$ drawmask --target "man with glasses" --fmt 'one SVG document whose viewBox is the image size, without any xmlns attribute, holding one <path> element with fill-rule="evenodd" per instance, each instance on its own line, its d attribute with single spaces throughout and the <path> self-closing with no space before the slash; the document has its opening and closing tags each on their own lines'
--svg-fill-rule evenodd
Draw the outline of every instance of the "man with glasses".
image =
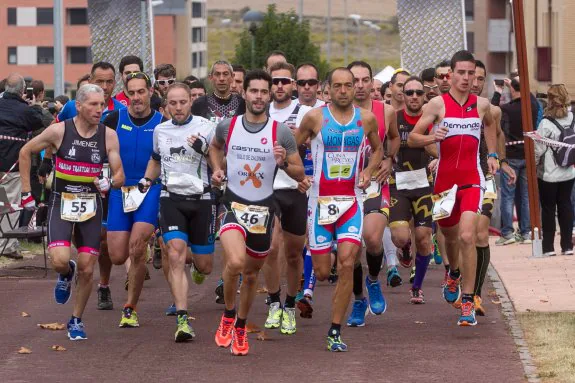
<svg viewBox="0 0 575 383">
<path fill-rule="evenodd" d="M 120 62 L 119 67 L 119 72 L 122 77 L 122 83 L 125 84 L 127 76 L 132 73 L 143 72 L 144 70 L 143 62 L 139 57 L 131 55 L 123 57 Z M 119 101 L 125 106 L 129 106 L 130 100 L 129 96 L 125 92 L 125 86 L 121 92 L 117 93 L 113 98 Z M 161 98 L 154 94 L 153 93 L 150 103 L 151 108 L 158 111 L 161 103 Z"/>
<path fill-rule="evenodd" d="M 316 66 L 310 63 L 306 63 L 298 66 L 296 72 L 296 80 L 298 96 L 298 100 L 301 105 L 306 105 L 314 108 L 326 104 L 322 101 L 317 99 L 317 90 L 319 86 L 319 72 Z"/>
<path fill-rule="evenodd" d="M 405 82 L 410 75 L 405 69 L 399 68 L 395 72 L 391 78 L 389 87 L 391 91 L 391 105 L 396 111 L 401 110 L 405 107 L 405 104 L 403 92 L 403 86 Z"/>
<path fill-rule="evenodd" d="M 170 85 L 176 82 L 176 69 L 173 65 L 169 64 L 161 64 L 154 69 L 155 87 L 159 97 L 165 98 L 167 89 Z"/>
<path fill-rule="evenodd" d="M 437 86 L 438 84 L 440 94 L 444 94 L 448 92 L 451 86 L 450 79 L 452 72 L 450 61 L 444 60 L 437 65 L 435 69 L 435 82 Z"/>
<path fill-rule="evenodd" d="M 432 98 L 437 96 L 439 92 L 438 86 L 435 81 L 435 68 L 427 68 L 422 71 L 420 77 L 423 83 L 424 91 L 425 91 L 424 100 L 425 103 L 429 102 Z"/>
</svg>

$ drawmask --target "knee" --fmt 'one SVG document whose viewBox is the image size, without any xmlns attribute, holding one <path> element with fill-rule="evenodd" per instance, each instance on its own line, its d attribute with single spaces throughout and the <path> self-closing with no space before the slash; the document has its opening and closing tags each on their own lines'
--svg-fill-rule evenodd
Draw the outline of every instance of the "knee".
<svg viewBox="0 0 575 383">
<path fill-rule="evenodd" d="M 138 237 L 140 238 L 136 238 L 130 239 L 129 244 L 129 254 L 133 261 L 138 262 L 143 261 L 146 254 L 146 250 L 147 242 L 144 238 Z"/>
<path fill-rule="evenodd" d="M 355 263 L 355 257 L 340 257 L 338 260 L 338 266 L 337 264 L 338 274 L 340 274 L 346 271 L 352 271 L 354 267 Z"/>
<path fill-rule="evenodd" d="M 489 240 L 489 232 L 487 231 L 479 231 L 477 234 L 476 240 L 478 244 L 488 244 Z"/>
<path fill-rule="evenodd" d="M 241 283 L 246 283 L 247 285 L 252 286 L 257 283 L 257 277 L 258 273 L 254 271 L 250 271 L 252 272 L 245 272 L 241 275 L 243 275 L 243 282 Z"/>
<path fill-rule="evenodd" d="M 416 248 L 418 252 L 422 255 L 426 255 L 430 253 L 431 251 L 431 234 L 430 230 L 428 231 L 423 232 L 425 233 L 416 233 Z"/>
<path fill-rule="evenodd" d="M 69 261 L 63 257 L 52 257 L 52 264 L 55 271 L 61 274 L 65 273 L 68 269 Z"/>
<path fill-rule="evenodd" d="M 241 273 L 242 273 L 243 269 L 244 269 L 245 263 L 240 257 L 228 257 L 227 261 L 225 266 L 229 273 L 233 275 L 237 275 Z"/>
<path fill-rule="evenodd" d="M 82 265 L 78 265 L 78 271 L 77 269 L 78 274 L 78 278 L 81 278 L 92 279 L 93 274 L 94 270 L 94 265 L 90 261 L 90 263 Z"/>
<path fill-rule="evenodd" d="M 194 267 L 201 273 L 205 275 L 209 275 L 212 271 L 212 267 L 213 263 L 211 257 L 204 257 L 206 258 L 194 259 Z"/>
<path fill-rule="evenodd" d="M 300 264 L 302 260 L 301 253 L 299 254 L 292 252 L 294 251 L 289 251 L 287 252 L 286 253 L 286 262 L 288 267 L 299 267 Z"/>
<path fill-rule="evenodd" d="M 459 235 L 459 238 L 460 242 L 464 245 L 474 245 L 475 243 L 476 236 L 474 232 L 473 231 L 465 230 L 466 231 L 462 231 Z"/>
<path fill-rule="evenodd" d="M 178 266 L 184 267 L 185 262 L 185 246 L 180 246 L 170 243 L 168 245 L 167 254 L 169 262 L 171 267 Z"/>
<path fill-rule="evenodd" d="M 392 232 L 392 241 L 395 246 L 400 249 L 404 247 L 408 244 L 409 240 L 409 237 L 406 235 L 401 235 L 393 234 Z"/>
<path fill-rule="evenodd" d="M 319 266 L 317 267 L 314 266 L 314 272 L 316 279 L 317 280 L 322 281 L 327 280 L 330 274 L 330 270 L 326 268 L 320 267 Z"/>
<path fill-rule="evenodd" d="M 377 231 L 370 231 L 366 236 L 365 234 L 363 238 L 367 249 L 374 251 L 380 250 L 383 246 L 382 236 L 378 236 L 376 232 Z"/>
</svg>

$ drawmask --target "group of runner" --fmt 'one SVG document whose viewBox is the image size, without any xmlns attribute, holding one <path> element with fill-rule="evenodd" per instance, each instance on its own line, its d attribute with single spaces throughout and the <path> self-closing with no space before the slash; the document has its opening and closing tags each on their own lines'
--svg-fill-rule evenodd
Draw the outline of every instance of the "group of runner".
<svg viewBox="0 0 575 383">
<path fill-rule="evenodd" d="M 443 295 L 446 301 L 460 309 L 459 326 L 475 326 L 476 314 L 483 315 L 481 289 L 489 259 L 488 228 L 493 199 L 492 177 L 500 167 L 514 180 L 513 170 L 506 165 L 504 139 L 499 127 L 500 111 L 480 96 L 487 75 L 485 66 L 466 50 L 455 53 L 448 64 L 435 67 L 437 84 L 430 84 L 400 68 L 390 80 L 390 100 L 384 103 L 381 85 L 377 91 L 370 64 L 359 60 L 331 71 L 322 83 L 317 67 L 310 63 L 294 67 L 278 50 L 267 57 L 265 69 L 244 70 L 225 61 L 214 62 L 209 76 L 214 92 L 192 98 L 193 78 L 178 83 L 174 66 L 163 66 L 155 71 L 156 87 L 136 56 L 126 56 L 120 66 L 124 91 L 112 98 L 116 74 L 114 66 L 104 62 L 94 64 L 89 79 L 65 107 L 57 122 L 26 144 L 20 153 L 20 168 L 29 170 L 31 154 L 47 149 L 42 165 L 48 167 L 51 193 L 48 210 L 48 246 L 54 269 L 59 274 L 53 296 L 58 304 L 67 304 L 77 281 L 75 305 L 67 327 L 70 340 L 87 339 L 82 316 L 90 295 L 95 263 L 99 261 L 98 309 L 113 309 L 109 286 L 110 266 L 128 263 L 127 300 L 123 307 L 119 327 L 139 327 L 137 305 L 146 275 L 147 254 L 155 241 L 161 258 L 153 263 L 162 268 L 174 299 L 166 314 L 177 316 L 176 343 L 196 337 L 189 318 L 187 264 L 194 283 L 201 284 L 212 271 L 216 237 L 221 242 L 222 274 L 216 288 L 217 301 L 225 305 L 215 337 L 215 343 L 239 356 L 249 353 L 246 322 L 256 294 L 259 271 L 263 271 L 269 306 L 265 327 L 290 335 L 296 333 L 296 306 L 302 318 L 312 318 L 315 281 L 335 282 L 327 344 L 329 351 L 348 351 L 341 337 L 341 325 L 364 326 L 367 311 L 379 316 L 388 308 L 378 276 L 386 263 L 386 284 L 395 288 L 403 283 L 396 265 L 413 266 L 409 299 L 412 304 L 425 304 L 422 286 L 434 252 L 441 255 L 446 268 Z M 28 172 L 22 171 L 22 206 L 35 209 Z M 282 303 L 280 261 L 286 258 L 286 292 Z M 368 275 L 363 278 L 362 253 L 365 248 Z M 352 293 L 355 297 L 351 314 L 345 319 Z M 71 244 L 78 250 L 77 261 L 71 258 Z"/>
</svg>

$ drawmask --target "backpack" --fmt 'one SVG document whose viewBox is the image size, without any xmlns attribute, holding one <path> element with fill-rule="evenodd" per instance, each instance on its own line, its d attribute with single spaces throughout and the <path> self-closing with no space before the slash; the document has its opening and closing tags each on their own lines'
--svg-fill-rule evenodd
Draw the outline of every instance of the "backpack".
<svg viewBox="0 0 575 383">
<path fill-rule="evenodd" d="M 569 127 L 564 127 L 555 120 L 555 119 L 547 117 L 547 119 L 553 123 L 559 129 L 561 133 L 558 141 L 566 144 L 573 145 L 573 148 L 569 147 L 563 147 L 551 148 L 557 165 L 563 167 L 567 167 L 575 165 L 575 117 L 574 115 L 571 124 Z"/>
</svg>

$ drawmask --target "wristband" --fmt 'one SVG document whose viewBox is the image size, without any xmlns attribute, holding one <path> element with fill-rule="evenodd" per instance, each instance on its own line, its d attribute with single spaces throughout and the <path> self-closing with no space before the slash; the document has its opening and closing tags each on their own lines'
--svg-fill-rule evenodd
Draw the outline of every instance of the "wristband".
<svg viewBox="0 0 575 383">
<path fill-rule="evenodd" d="M 503 158 L 505 159 L 501 159 L 499 162 L 502 164 L 505 163 L 505 164 L 509 165 L 509 162 L 507 158 Z"/>
<path fill-rule="evenodd" d="M 497 153 L 489 153 L 488 155 L 488 159 L 489 157 L 497 159 L 499 158 Z"/>
</svg>

